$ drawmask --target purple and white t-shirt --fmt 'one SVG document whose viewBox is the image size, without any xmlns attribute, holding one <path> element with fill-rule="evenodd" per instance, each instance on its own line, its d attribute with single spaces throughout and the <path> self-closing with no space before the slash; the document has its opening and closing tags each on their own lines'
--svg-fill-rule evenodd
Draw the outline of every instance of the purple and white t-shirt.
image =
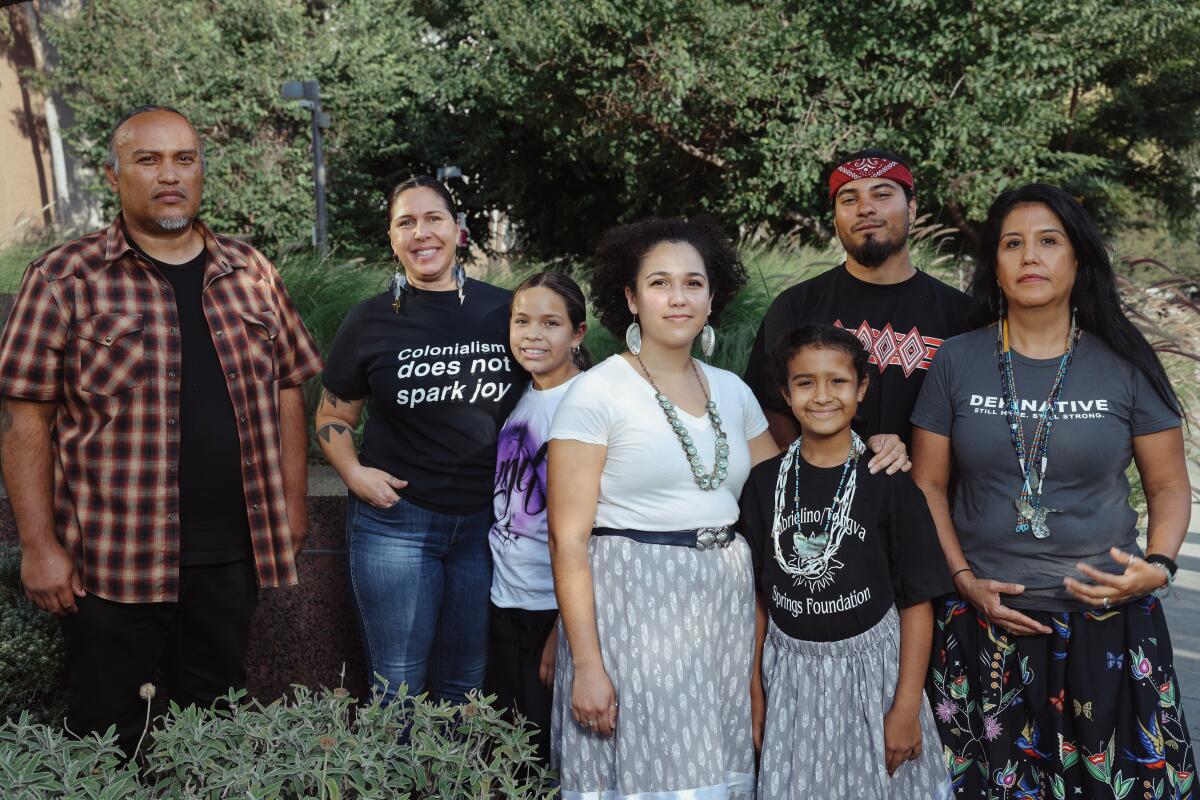
<svg viewBox="0 0 1200 800">
<path fill-rule="evenodd" d="M 529 385 L 499 433 L 493 500 L 495 521 L 489 533 L 494 565 L 491 599 L 497 607 L 545 610 L 557 608 L 549 555 L 546 486 L 546 467 L 549 430 L 556 410 L 576 376 L 558 386 L 547 390 L 538 390 Z"/>
</svg>

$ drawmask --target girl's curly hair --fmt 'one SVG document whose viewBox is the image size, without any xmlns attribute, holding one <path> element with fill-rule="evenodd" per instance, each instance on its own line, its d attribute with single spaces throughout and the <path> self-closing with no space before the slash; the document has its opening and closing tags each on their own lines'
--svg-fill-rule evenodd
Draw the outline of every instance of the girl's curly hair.
<svg viewBox="0 0 1200 800">
<path fill-rule="evenodd" d="M 674 218 L 652 218 L 610 229 L 603 236 L 597 250 L 590 288 L 592 306 L 603 326 L 620 339 L 634 318 L 629 311 L 624 290 L 634 288 L 643 257 L 652 247 L 665 242 L 689 244 L 699 252 L 705 267 L 712 295 L 711 323 L 715 325 L 719 320 L 720 312 L 746 282 L 747 274 L 733 245 L 713 218 L 702 216 L 690 219 Z"/>
</svg>

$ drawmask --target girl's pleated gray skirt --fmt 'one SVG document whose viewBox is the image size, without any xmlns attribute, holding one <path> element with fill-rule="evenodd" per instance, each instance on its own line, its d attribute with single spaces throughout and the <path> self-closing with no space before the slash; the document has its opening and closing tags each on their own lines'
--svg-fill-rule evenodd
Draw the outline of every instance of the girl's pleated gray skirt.
<svg viewBox="0 0 1200 800">
<path fill-rule="evenodd" d="M 900 765 L 894 777 L 887 776 L 883 718 L 890 708 L 899 674 L 899 616 L 893 608 L 876 626 L 856 636 L 834 642 L 815 642 L 793 639 L 771 623 L 764 648 L 763 675 L 767 699 L 767 713 L 758 784 L 758 800 L 945 800 L 951 797 L 951 786 L 933 716 L 924 694 L 920 716 L 923 752 L 917 759 Z"/>
<path fill-rule="evenodd" d="M 754 593 L 750 550 L 740 536 L 728 548 L 703 551 L 685 547 L 643 544 L 619 535 L 591 538 L 588 555 L 593 576 L 597 627 L 604 666 L 615 688 L 619 705 L 615 734 L 607 739 L 577 724 L 571 713 L 574 668 L 566 635 L 560 630 L 551 731 L 552 765 L 559 769 L 564 800 L 751 800 L 755 793 L 754 754 L 751 731 L 749 686 L 753 667 Z"/>
</svg>

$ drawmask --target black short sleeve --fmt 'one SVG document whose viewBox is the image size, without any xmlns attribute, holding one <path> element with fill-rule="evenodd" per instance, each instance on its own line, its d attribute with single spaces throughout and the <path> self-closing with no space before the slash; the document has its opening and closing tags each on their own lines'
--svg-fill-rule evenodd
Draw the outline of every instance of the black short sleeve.
<svg viewBox="0 0 1200 800">
<path fill-rule="evenodd" d="M 365 307 L 360 304 L 352 309 L 344 319 L 330 347 L 322 377 L 322 382 L 325 388 L 336 397 L 347 400 L 360 400 L 369 394 L 368 374 L 366 367 L 361 357 L 358 334 L 362 327 L 362 313 Z"/>
<path fill-rule="evenodd" d="M 739 529 L 750 547 L 753 567 L 757 587 L 763 568 L 762 560 L 765 546 L 770 534 L 771 519 L 769 515 L 773 506 L 772 498 L 764 498 L 761 487 L 769 478 L 772 484 L 777 473 L 780 459 L 776 457 L 764 462 L 753 468 L 740 497 L 740 512 Z"/>
<path fill-rule="evenodd" d="M 950 592 L 953 587 L 935 526 L 924 495 L 908 474 L 902 473 L 890 477 L 893 485 L 889 512 L 888 537 L 889 569 L 897 607 L 906 608 Z"/>
</svg>

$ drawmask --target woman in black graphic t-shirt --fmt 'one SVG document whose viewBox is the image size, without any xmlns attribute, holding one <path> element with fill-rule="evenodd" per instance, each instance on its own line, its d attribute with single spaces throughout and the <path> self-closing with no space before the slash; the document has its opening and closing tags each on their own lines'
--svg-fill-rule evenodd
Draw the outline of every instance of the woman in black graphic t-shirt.
<svg viewBox="0 0 1200 800">
<path fill-rule="evenodd" d="M 417 176 L 395 187 L 388 202 L 389 236 L 399 267 L 391 290 L 362 302 L 350 311 L 331 346 L 323 379 L 325 390 L 316 414 L 317 437 L 324 453 L 348 487 L 347 539 L 350 577 L 371 672 L 385 683 L 389 698 L 405 683 L 410 696 L 428 690 L 431 698 L 462 702 L 469 690 L 481 687 L 485 670 L 491 562 L 487 535 L 491 524 L 492 479 L 499 428 L 520 395 L 524 383 L 506 348 L 509 292 L 466 277 L 455 256 L 459 233 L 453 200 L 446 189 L 432 178 Z M 355 452 L 352 435 L 365 405 L 369 411 L 360 452 Z"/>
</svg>

